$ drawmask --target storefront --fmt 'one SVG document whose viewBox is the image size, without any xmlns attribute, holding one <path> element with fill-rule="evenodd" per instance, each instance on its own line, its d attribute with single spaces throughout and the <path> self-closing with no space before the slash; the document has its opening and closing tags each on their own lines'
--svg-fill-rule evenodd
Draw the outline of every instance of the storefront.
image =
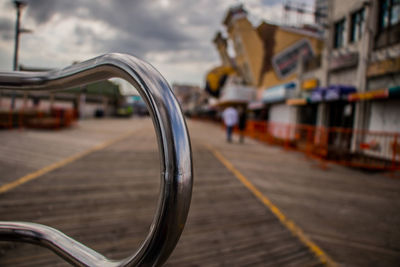
<svg viewBox="0 0 400 267">
<path fill-rule="evenodd" d="M 392 86 L 394 87 L 385 88 L 374 90 L 368 91 L 364 93 L 356 93 L 348 95 L 348 100 L 352 102 L 359 101 L 368 101 L 368 109 L 369 117 L 367 121 L 367 129 L 371 131 L 388 132 L 400 132 L 400 118 L 399 114 L 400 106 L 400 86 Z"/>
<path fill-rule="evenodd" d="M 318 103 L 311 102 L 310 97 L 311 99 L 311 92 L 317 88 L 319 83 L 318 79 L 313 78 L 309 79 L 303 81 L 301 85 L 300 98 L 296 99 L 291 99 L 287 101 L 287 105 L 293 105 L 297 106 L 297 123 L 303 125 L 316 125 L 318 110 Z"/>
<path fill-rule="evenodd" d="M 257 101 L 252 101 L 247 105 L 248 115 L 249 115 L 248 118 L 252 120 L 261 121 L 268 121 L 268 105 L 264 104 L 261 100 L 255 100 Z"/>
<path fill-rule="evenodd" d="M 400 151 L 399 141 L 396 140 L 396 135 L 400 133 L 400 118 L 399 114 L 400 106 L 400 85 L 387 88 L 383 88 L 375 90 L 371 90 L 363 93 L 355 93 L 348 96 L 349 102 L 363 101 L 366 107 L 366 111 L 367 115 L 366 120 L 366 132 L 357 140 L 360 152 L 376 159 L 381 159 L 389 161 L 393 160 L 394 156 L 399 157 L 399 152 L 394 151 Z"/>
<path fill-rule="evenodd" d="M 246 105 L 255 99 L 256 89 L 252 87 L 242 85 L 237 82 L 233 76 L 230 76 L 221 91 L 220 97 L 218 100 L 218 106 L 241 105 Z"/>
<path fill-rule="evenodd" d="M 398 52 L 396 57 L 387 57 L 378 61 L 377 53 L 375 53 L 374 61 L 369 64 L 367 70 L 367 85 L 366 92 L 362 94 L 357 94 L 352 96 L 354 101 L 364 101 L 367 108 L 368 115 L 366 121 L 366 128 L 371 131 L 400 132 L 400 121 L 399 117 L 400 111 L 400 57 Z"/>
<path fill-rule="evenodd" d="M 292 106 L 286 105 L 286 100 L 293 97 L 296 85 L 294 82 L 288 83 L 269 88 L 263 91 L 262 95 L 262 99 L 263 103 L 269 106 L 269 120 L 270 122 L 291 124 L 296 123 L 296 108 Z"/>
<path fill-rule="evenodd" d="M 332 85 L 328 87 L 319 87 L 313 90 L 310 97 L 310 102 L 314 104 L 324 102 L 326 106 L 327 115 L 327 122 L 326 126 L 331 127 L 352 128 L 354 120 L 354 104 L 348 101 L 348 95 L 356 92 L 356 88 L 352 86 L 340 85 Z"/>
<path fill-rule="evenodd" d="M 370 156 L 376 159 L 382 159 L 389 162 L 395 159 L 400 162 L 400 147 L 398 139 L 400 131 L 400 56 L 392 57 L 377 57 L 377 52 L 372 54 L 372 59 L 367 68 L 367 79 L 366 92 L 349 95 L 349 101 L 362 103 L 365 108 L 365 113 L 364 128 L 368 134 L 360 138 L 362 152 L 366 155 Z"/>
</svg>

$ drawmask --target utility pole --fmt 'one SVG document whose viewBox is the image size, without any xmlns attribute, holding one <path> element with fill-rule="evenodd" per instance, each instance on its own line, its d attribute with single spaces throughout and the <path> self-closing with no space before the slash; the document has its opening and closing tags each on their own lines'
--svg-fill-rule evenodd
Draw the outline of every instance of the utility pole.
<svg viewBox="0 0 400 267">
<path fill-rule="evenodd" d="M 13 2 L 17 12 L 16 22 L 15 29 L 15 38 L 14 55 L 13 66 L 13 70 L 16 71 L 18 70 L 18 60 L 19 40 L 19 35 L 22 33 L 27 33 L 31 32 L 30 30 L 22 29 L 20 27 L 20 20 L 21 12 L 22 8 L 26 6 L 27 4 L 26 2 L 18 0 L 14 0 Z M 11 106 L 12 111 L 15 107 L 15 92 L 12 93 Z"/>
<path fill-rule="evenodd" d="M 13 69 L 14 71 L 18 70 L 18 55 L 19 43 L 20 25 L 20 20 L 21 10 L 25 5 L 26 7 L 26 3 L 21 1 L 15 0 L 14 0 L 14 4 L 16 8 L 17 14 L 15 28 L 15 41 L 14 54 Z"/>
</svg>

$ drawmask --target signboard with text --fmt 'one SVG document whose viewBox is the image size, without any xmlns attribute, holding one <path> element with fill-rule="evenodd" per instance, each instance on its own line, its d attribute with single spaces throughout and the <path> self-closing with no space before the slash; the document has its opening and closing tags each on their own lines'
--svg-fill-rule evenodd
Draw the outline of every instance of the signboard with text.
<svg viewBox="0 0 400 267">
<path fill-rule="evenodd" d="M 305 61 L 314 57 L 314 52 L 310 43 L 307 39 L 303 39 L 290 46 L 281 52 L 276 55 L 272 58 L 272 64 L 278 76 L 282 79 L 295 72 L 297 68 L 299 62 L 302 56 Z"/>
<path fill-rule="evenodd" d="M 355 66 L 358 64 L 359 57 L 357 52 L 353 52 L 344 54 L 331 58 L 331 59 L 329 63 L 329 68 L 331 71 Z"/>
</svg>

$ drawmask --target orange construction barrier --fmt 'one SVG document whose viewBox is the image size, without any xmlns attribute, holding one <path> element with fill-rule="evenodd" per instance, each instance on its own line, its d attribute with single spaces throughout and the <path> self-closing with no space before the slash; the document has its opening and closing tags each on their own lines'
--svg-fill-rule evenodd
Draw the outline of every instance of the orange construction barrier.
<svg viewBox="0 0 400 267">
<path fill-rule="evenodd" d="M 49 111 L 34 109 L 5 110 L 0 111 L 0 128 L 6 128 L 11 129 L 17 127 L 21 129 L 24 127 L 38 128 L 47 129 L 57 129 L 63 127 L 68 127 L 72 125 L 76 119 L 75 116 L 75 110 L 71 109 L 59 108 L 54 108 Z"/>
<path fill-rule="evenodd" d="M 400 133 L 381 132 L 335 127 L 329 128 L 298 124 L 287 124 L 274 122 L 258 121 L 248 121 L 245 135 L 258 140 L 269 144 L 282 146 L 286 149 L 295 149 L 304 152 L 307 156 L 320 158 L 326 162 L 332 162 L 347 166 L 359 167 L 367 169 L 388 170 L 400 170 Z"/>
</svg>

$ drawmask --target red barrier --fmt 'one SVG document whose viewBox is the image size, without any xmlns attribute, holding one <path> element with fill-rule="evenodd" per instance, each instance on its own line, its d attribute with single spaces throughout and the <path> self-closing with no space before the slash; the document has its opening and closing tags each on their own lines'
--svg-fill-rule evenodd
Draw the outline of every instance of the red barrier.
<svg viewBox="0 0 400 267">
<path fill-rule="evenodd" d="M 336 127 L 330 128 L 311 126 L 313 125 L 287 124 L 274 122 L 256 121 L 249 121 L 244 135 L 270 144 L 283 146 L 286 149 L 295 149 L 304 152 L 307 156 L 319 158 L 327 162 L 333 162 L 343 165 L 370 169 L 393 170 L 400 170 L 400 133 L 378 132 Z"/>
<path fill-rule="evenodd" d="M 4 111 L 0 111 L 0 128 L 6 128 L 11 129 L 17 127 L 21 128 L 26 127 L 48 129 L 58 129 L 62 127 L 68 127 L 72 125 L 75 120 L 75 111 L 71 109 L 54 108 L 49 111 L 26 109 Z"/>
</svg>

